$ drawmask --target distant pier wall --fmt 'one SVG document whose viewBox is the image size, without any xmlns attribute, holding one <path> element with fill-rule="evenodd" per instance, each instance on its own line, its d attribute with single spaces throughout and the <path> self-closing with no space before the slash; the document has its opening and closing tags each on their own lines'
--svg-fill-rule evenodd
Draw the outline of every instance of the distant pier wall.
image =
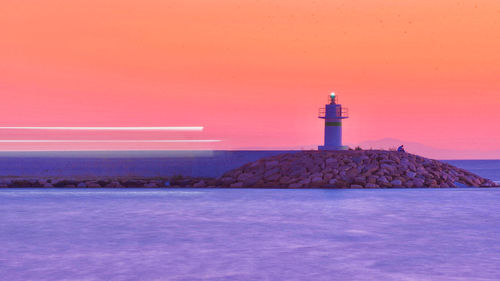
<svg viewBox="0 0 500 281">
<path fill-rule="evenodd" d="M 74 151 L 42 152 L 0 152 L 0 176 L 7 177 L 15 176 L 24 177 L 118 177 L 131 176 L 144 177 L 169 176 L 178 174 L 195 177 L 218 177 L 227 171 L 238 167 L 246 163 L 266 157 L 288 152 L 298 152 L 296 151 L 262 151 L 101 151 Z"/>
</svg>

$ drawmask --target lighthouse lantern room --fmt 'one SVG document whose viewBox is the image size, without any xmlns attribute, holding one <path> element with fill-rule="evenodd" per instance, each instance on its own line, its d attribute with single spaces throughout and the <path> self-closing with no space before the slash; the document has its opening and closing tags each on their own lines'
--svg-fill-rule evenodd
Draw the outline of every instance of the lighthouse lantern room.
<svg viewBox="0 0 500 281">
<path fill-rule="evenodd" d="M 348 118 L 348 110 L 338 103 L 337 97 L 335 93 L 331 93 L 329 99 L 329 104 L 326 104 L 324 108 L 320 108 L 319 113 L 319 118 L 324 119 L 325 123 L 324 130 L 324 145 L 318 147 L 318 150 L 347 150 L 347 146 L 342 146 L 342 120 Z"/>
</svg>

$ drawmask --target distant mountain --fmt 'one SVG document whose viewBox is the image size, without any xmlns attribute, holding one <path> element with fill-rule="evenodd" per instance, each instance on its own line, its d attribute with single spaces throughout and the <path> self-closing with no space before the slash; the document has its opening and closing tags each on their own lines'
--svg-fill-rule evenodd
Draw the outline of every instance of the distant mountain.
<svg viewBox="0 0 500 281">
<path fill-rule="evenodd" d="M 362 149 L 388 149 L 393 148 L 395 149 L 401 145 L 404 145 L 406 151 L 427 157 L 437 159 L 500 159 L 500 150 L 488 151 L 462 150 L 455 150 L 438 148 L 425 145 L 420 143 L 407 141 L 391 138 L 384 138 L 384 139 L 369 141 L 365 141 L 358 144 Z"/>
</svg>

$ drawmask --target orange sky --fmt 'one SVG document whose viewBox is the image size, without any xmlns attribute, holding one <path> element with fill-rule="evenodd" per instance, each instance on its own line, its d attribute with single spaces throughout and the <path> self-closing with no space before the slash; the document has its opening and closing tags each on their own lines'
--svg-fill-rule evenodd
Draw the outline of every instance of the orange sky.
<svg viewBox="0 0 500 281">
<path fill-rule="evenodd" d="M 254 1 L 82 0 L 62 1 L 0 0 L 0 126 L 205 126 L 203 133 L 111 136 L 129 139 L 138 137 L 171 139 L 178 138 L 221 139 L 214 149 L 310 147 L 322 143 L 322 121 L 316 118 L 318 108 L 324 105 L 330 90 L 338 93 L 341 103 L 349 108 L 351 117 L 344 124 L 344 142 L 351 144 L 389 137 L 450 149 L 500 149 L 500 1 L 402 0 L 387 1 L 367 0 L 337 1 Z M 68 137 L 57 135 L 24 135 L 12 132 L 2 132 L 2 139 L 26 137 L 40 139 Z M 0 149 L 9 149 L 9 144 L 1 144 Z M 77 135 L 78 139 L 96 137 Z M 170 148 L 164 145 L 153 148 Z"/>
</svg>

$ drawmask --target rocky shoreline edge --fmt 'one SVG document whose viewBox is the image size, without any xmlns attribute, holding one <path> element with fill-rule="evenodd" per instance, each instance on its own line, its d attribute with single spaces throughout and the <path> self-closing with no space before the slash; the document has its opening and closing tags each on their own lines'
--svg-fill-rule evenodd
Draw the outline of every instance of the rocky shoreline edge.
<svg viewBox="0 0 500 281">
<path fill-rule="evenodd" d="M 427 187 L 431 188 L 474 187 L 499 187 L 496 183 L 465 170 L 446 163 L 403 152 L 376 150 L 357 150 L 355 151 L 304 151 L 293 153 L 286 153 L 261 159 L 247 164 L 227 172 L 218 178 L 208 178 L 188 177 L 180 175 L 166 177 L 146 178 L 135 177 L 105 178 L 46 178 L 42 179 L 11 177 L 0 177 L 0 187 L 9 188 L 23 187 L 64 188 L 118 188 L 125 187 L 148 188 L 182 187 L 203 188 L 416 188 Z"/>
</svg>

